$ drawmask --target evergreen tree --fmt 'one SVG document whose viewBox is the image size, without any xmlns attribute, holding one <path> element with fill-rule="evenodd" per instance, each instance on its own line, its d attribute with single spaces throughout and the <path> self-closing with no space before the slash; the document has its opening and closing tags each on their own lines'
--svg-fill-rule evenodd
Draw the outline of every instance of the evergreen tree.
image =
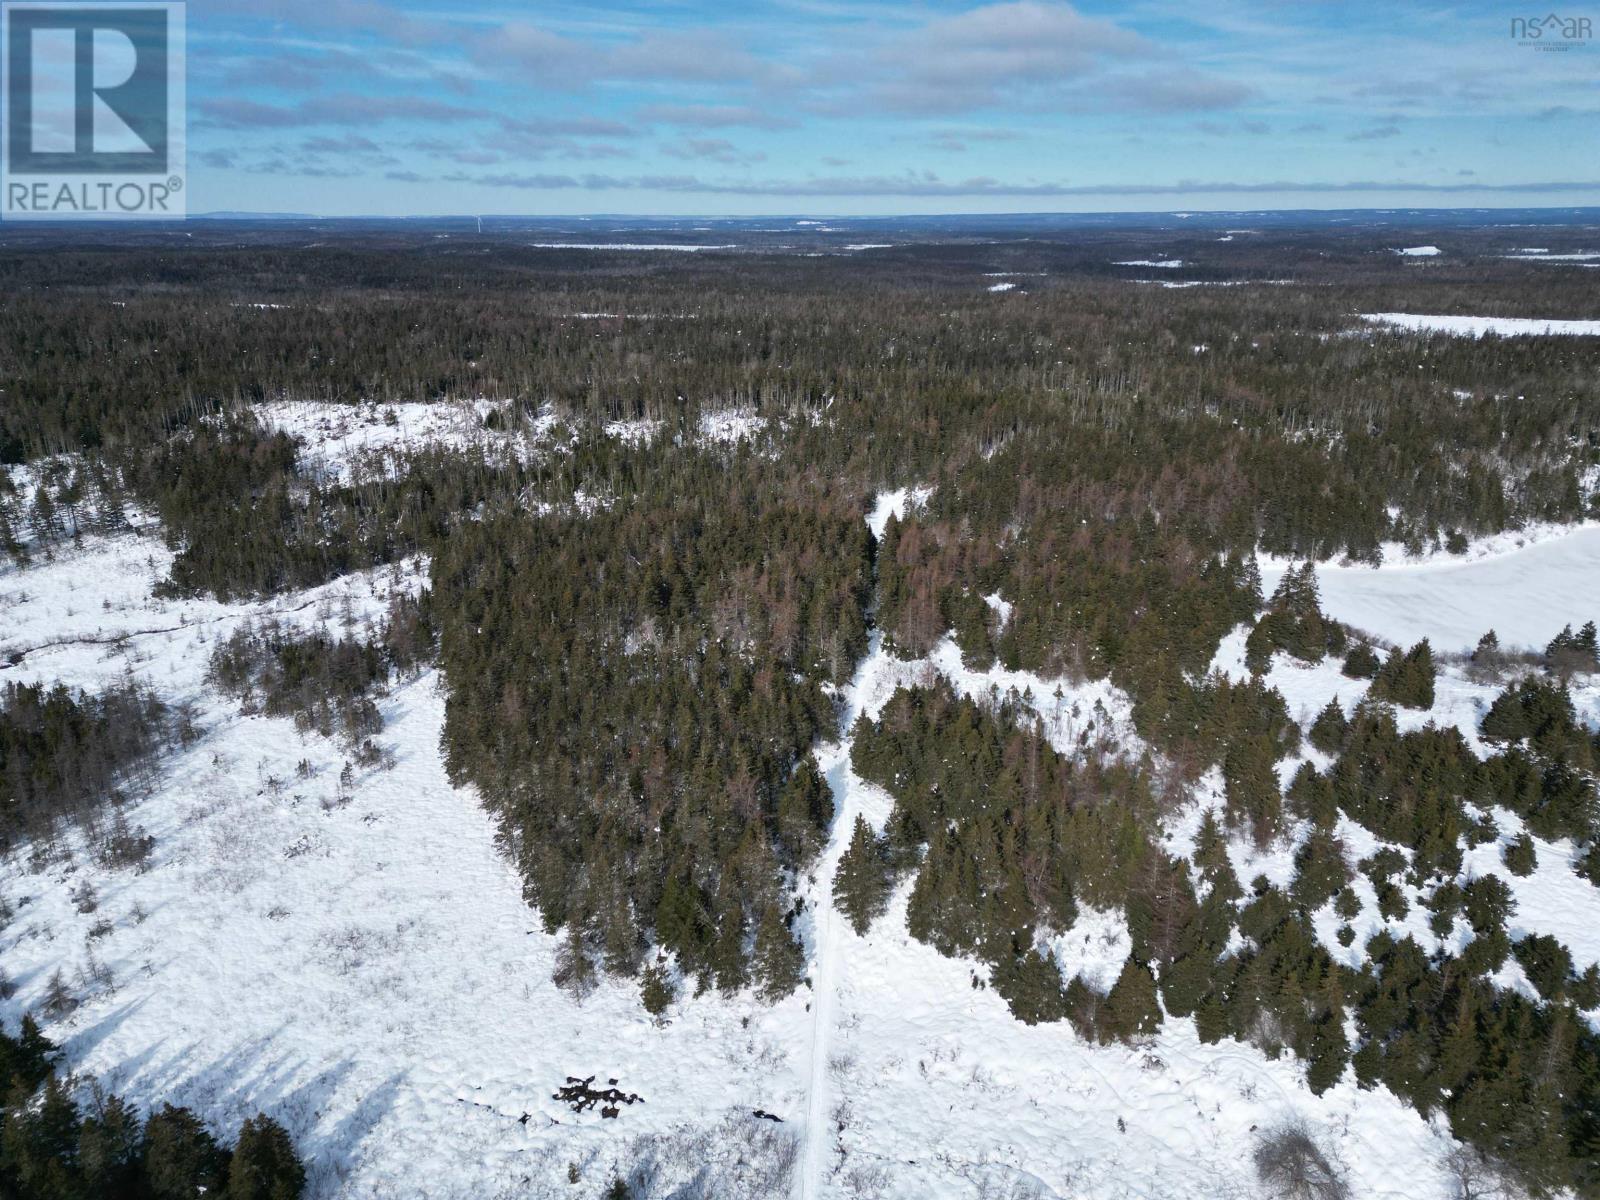
<svg viewBox="0 0 1600 1200">
<path fill-rule="evenodd" d="M 1138 1037 L 1152 1034 L 1160 1027 L 1161 1017 L 1155 980 L 1148 966 L 1136 961 L 1131 955 L 1125 961 L 1116 981 L 1106 997 L 1101 1023 L 1103 1039 L 1128 1041 Z"/>
<path fill-rule="evenodd" d="M 747 922 L 743 902 L 735 893 L 733 878 L 730 873 L 724 877 L 724 886 L 719 898 L 718 934 L 711 949 L 711 967 L 719 990 L 725 994 L 731 994 L 741 989 L 750 981 L 749 966 L 745 956 Z"/>
<path fill-rule="evenodd" d="M 1537 864 L 1536 850 L 1532 838 L 1524 831 L 1506 845 L 1503 852 L 1503 859 L 1508 870 L 1521 878 L 1532 874 Z"/>
<path fill-rule="evenodd" d="M 30 1093 L 50 1075 L 58 1055 L 57 1047 L 44 1036 L 33 1014 L 25 1013 L 21 1020 L 19 1034 L 16 1038 L 9 1037 L 0 1026 L 0 1090 L 7 1088 L 14 1082 Z"/>
<path fill-rule="evenodd" d="M 147 1145 L 145 1163 L 146 1178 L 153 1200 L 192 1200 L 199 1196 L 220 1196 L 228 1178 L 231 1155 L 217 1143 L 205 1125 L 188 1109 L 166 1105 L 151 1116 L 144 1127 Z"/>
<path fill-rule="evenodd" d="M 769 1002 L 775 1002 L 792 993 L 804 977 L 804 955 L 801 947 L 785 924 L 777 904 L 769 903 L 764 909 L 757 926 L 754 950 L 754 969 L 758 985 L 758 994 Z"/>
<path fill-rule="evenodd" d="M 1406 707 L 1425 710 L 1433 706 L 1436 671 L 1430 646 L 1426 638 L 1402 653 L 1398 648 L 1392 650 L 1388 658 L 1374 677 L 1370 693 L 1373 697 Z"/>
<path fill-rule="evenodd" d="M 84 1117 L 78 1133 L 78 1156 L 85 1187 L 90 1195 L 112 1197 L 140 1195 L 146 1174 L 144 1125 L 136 1111 L 119 1097 L 102 1095 L 96 1088 L 92 1110 Z"/>
<path fill-rule="evenodd" d="M 1296 876 L 1289 892 L 1297 905 L 1306 912 L 1314 911 L 1339 894 L 1352 877 L 1345 859 L 1343 846 L 1326 828 L 1316 827 L 1295 854 Z"/>
<path fill-rule="evenodd" d="M 808 754 L 801 757 L 779 797 L 777 818 L 781 837 L 794 862 L 798 864 L 809 862 L 820 847 L 833 818 L 834 805 L 831 790 L 819 771 L 813 757 Z"/>
<path fill-rule="evenodd" d="M 17 1181 L 23 1196 L 37 1196 L 52 1200 L 74 1200 L 83 1195 L 83 1178 L 78 1157 L 79 1110 L 61 1081 L 53 1074 L 46 1079 L 42 1095 L 34 1098 L 18 1084 L 11 1089 L 0 1125 L 0 1181 L 9 1177 Z"/>
<path fill-rule="evenodd" d="M 1331 1013 L 1316 1025 L 1312 1037 L 1310 1056 L 1307 1068 L 1307 1085 L 1315 1095 L 1322 1095 L 1339 1081 L 1349 1060 L 1349 1050 L 1342 1019 L 1336 1014 Z"/>
<path fill-rule="evenodd" d="M 1342 672 L 1345 676 L 1355 679 L 1371 679 L 1377 675 L 1382 665 L 1381 661 L 1373 649 L 1364 643 L 1358 643 L 1350 648 L 1343 661 Z"/>
<path fill-rule="evenodd" d="M 234 1149 L 228 1177 L 228 1200 L 299 1200 L 305 1184 L 305 1172 L 283 1127 L 264 1114 L 244 1121 Z"/>
<path fill-rule="evenodd" d="M 1309 730 L 1309 740 L 1315 748 L 1329 755 L 1336 755 L 1341 752 L 1349 729 L 1349 723 L 1338 700 L 1335 696 L 1319 713 Z"/>
<path fill-rule="evenodd" d="M 1226 791 L 1228 821 L 1232 827 L 1249 830 L 1259 848 L 1268 845 L 1281 829 L 1282 798 L 1274 766 L 1275 756 L 1271 744 L 1263 737 L 1242 738 L 1228 747 L 1223 764 L 1223 774 Z"/>
<path fill-rule="evenodd" d="M 1590 620 L 1575 634 L 1570 625 L 1565 626 L 1546 647 L 1546 658 L 1552 669 L 1565 678 L 1575 673 L 1590 672 L 1600 668 L 1600 647 L 1597 643 L 1596 625 Z"/>
<path fill-rule="evenodd" d="M 834 882 L 834 903 L 846 916 L 857 934 L 864 935 L 874 919 L 883 913 L 890 890 L 890 877 L 887 864 L 887 846 L 884 839 L 874 833 L 864 819 L 857 815 L 851 839 L 840 859 Z"/>
<path fill-rule="evenodd" d="M 664 960 L 659 958 L 644 969 L 641 975 L 641 1003 L 651 1016 L 658 1019 L 663 1016 L 675 998 L 675 990 Z"/>
<path fill-rule="evenodd" d="M 992 979 L 993 987 L 1007 1002 L 1013 1016 L 1029 1025 L 1062 1020 L 1067 1016 L 1068 1001 L 1059 966 L 1053 952 L 1044 956 L 1031 946 L 1027 951 L 1004 958 L 994 969 Z"/>
<path fill-rule="evenodd" d="M 1504 665 L 1505 657 L 1496 632 L 1492 628 L 1480 637 L 1470 657 L 1472 663 L 1476 666 L 1492 671 Z"/>
</svg>

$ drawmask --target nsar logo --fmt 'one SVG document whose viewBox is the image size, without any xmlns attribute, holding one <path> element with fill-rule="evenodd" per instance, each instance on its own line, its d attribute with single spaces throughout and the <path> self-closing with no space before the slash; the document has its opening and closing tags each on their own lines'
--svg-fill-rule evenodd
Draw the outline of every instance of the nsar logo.
<svg viewBox="0 0 1600 1200">
<path fill-rule="evenodd" d="M 1511 18 L 1510 36 L 1522 45 L 1546 51 L 1566 51 L 1586 46 L 1593 36 L 1592 19 L 1585 16 L 1562 16 L 1553 12 L 1543 16 Z"/>
</svg>

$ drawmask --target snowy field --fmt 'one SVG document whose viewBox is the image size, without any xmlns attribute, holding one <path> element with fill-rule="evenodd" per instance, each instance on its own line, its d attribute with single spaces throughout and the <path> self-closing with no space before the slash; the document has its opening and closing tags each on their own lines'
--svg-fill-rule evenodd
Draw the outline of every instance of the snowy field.
<svg viewBox="0 0 1600 1200">
<path fill-rule="evenodd" d="M 681 997 L 658 1025 L 641 1009 L 634 981 L 605 982 L 581 1003 L 550 982 L 559 939 L 544 932 L 473 793 L 450 786 L 438 755 L 444 696 L 432 672 L 397 686 L 380 704 L 394 764 L 344 779 L 339 745 L 274 718 L 244 717 L 203 679 L 210 650 L 244 621 L 266 614 L 307 629 L 362 630 L 427 577 L 420 559 L 255 605 L 154 599 L 172 557 L 156 537 L 129 530 L 20 570 L 0 566 L 0 664 L 0 681 L 56 681 L 96 688 L 131 676 L 196 707 L 201 739 L 170 754 L 127 818 L 156 838 L 147 871 L 98 867 L 77 838 L 0 861 L 0 895 L 16 912 L 0 935 L 0 966 L 18 989 L 0 1008 L 8 1024 L 39 1004 L 58 966 L 84 1004 L 46 1027 L 71 1064 L 146 1107 L 163 1099 L 191 1106 L 222 1129 L 261 1109 L 286 1124 L 308 1159 L 313 1198 L 593 1197 L 623 1171 L 651 1198 L 1125 1198 L 1196 1200 L 1254 1196 L 1253 1133 L 1298 1115 L 1349 1169 L 1354 1198 L 1445 1200 L 1447 1133 L 1383 1091 L 1359 1092 L 1350 1077 L 1318 1099 L 1302 1083 L 1303 1066 L 1230 1041 L 1207 1047 L 1183 1019 L 1136 1047 L 1087 1045 L 1065 1024 L 1030 1027 L 1013 1020 L 993 989 L 973 987 L 974 962 L 944 958 L 904 933 L 905 887 L 863 938 L 829 904 L 832 874 L 857 813 L 881 827 L 892 801 L 851 771 L 847 737 L 815 748 L 836 800 L 834 834 L 812 878 L 801 882 L 811 982 L 776 1007 L 744 995 Z M 1327 611 L 1398 643 L 1427 633 L 1441 648 L 1468 645 L 1492 623 L 1505 641 L 1542 641 L 1600 594 L 1600 527 L 1473 557 L 1471 561 L 1318 570 Z M 1126 696 L 1112 686 L 966 668 L 949 638 L 916 663 L 889 656 L 875 636 L 851 683 L 837 695 L 842 729 L 881 710 L 898 687 L 943 678 L 980 701 L 1012 694 L 1033 708 L 1063 754 L 1095 753 L 1101 736 L 1137 753 Z M 1519 907 L 1511 930 L 1556 933 L 1583 963 L 1600 959 L 1600 893 L 1567 871 L 1564 846 L 1539 843 L 1537 872 L 1511 882 Z M 345 428 L 308 409 L 281 414 L 310 440 L 305 453 L 330 475 L 348 471 L 352 455 L 413 437 L 456 437 L 462 414 L 406 412 Z M 1106 984 L 1128 949 L 1120 916 L 1089 911 L 1052 941 L 1062 963 Z M 1344 678 L 1333 660 L 1307 669 L 1278 656 L 1268 677 L 1306 723 L 1331 696 L 1352 707 L 1366 686 Z M 573 1113 L 550 1095 L 570 1075 L 612 1079 L 645 1099 L 613 1120 Z M 1434 711 L 1403 718 L 1475 725 L 1495 690 L 1444 671 Z M 1232 846 L 1241 878 L 1292 870 L 1292 847 Z M 928 502 L 930 488 L 881 493 L 867 518 L 873 529 Z M 755 434 L 752 413 L 712 413 L 702 436 L 721 441 Z M 1205 789 L 1168 832 L 1179 850 L 1215 797 Z M 1362 880 L 1363 911 L 1354 953 L 1384 922 Z M 1242 631 L 1219 649 L 1218 669 L 1242 671 Z M 1469 871 L 1501 871 L 1498 845 L 1473 852 Z M 1577 695 L 1586 720 L 1600 715 L 1600 690 Z M 1342 830 L 1358 848 L 1373 839 L 1354 827 Z M 1502 842 L 1521 827 L 1502 813 Z M 1317 925 L 1332 950 L 1334 924 Z"/>
<path fill-rule="evenodd" d="M 558 422 L 552 410 L 543 411 L 523 439 L 485 428 L 484 419 L 508 406 L 486 400 L 467 403 L 434 403 L 408 402 L 380 405 L 352 405 L 280 401 L 256 405 L 254 410 L 264 426 L 304 439 L 301 462 L 315 478 L 347 482 L 355 466 L 381 467 L 429 445 L 458 449 L 511 446 L 524 458 L 533 444 L 545 438 Z"/>
<path fill-rule="evenodd" d="M 1438 651 L 1470 650 L 1491 627 L 1505 647 L 1542 649 L 1562 627 L 1600 619 L 1600 526 L 1591 524 L 1560 531 L 1540 530 L 1525 538 L 1500 537 L 1462 558 L 1433 556 L 1413 564 L 1388 553 L 1381 567 L 1321 563 L 1316 568 L 1323 609 L 1330 615 L 1357 628 L 1405 646 L 1427 636 Z M 1288 566 L 1283 560 L 1262 559 L 1263 590 L 1270 596 Z"/>
<path fill-rule="evenodd" d="M 737 244 L 632 243 L 587 243 L 541 242 L 528 244 L 531 248 L 571 249 L 595 251 L 670 251 L 693 252 L 715 250 L 738 250 Z"/>
<path fill-rule="evenodd" d="M 1476 338 L 1491 334 L 1502 337 L 1519 336 L 1600 336 L 1600 320 L 1552 320 L 1536 318 L 1490 317 L 1394 313 L 1360 313 L 1362 320 L 1378 326 L 1414 332 L 1429 332 Z"/>
</svg>

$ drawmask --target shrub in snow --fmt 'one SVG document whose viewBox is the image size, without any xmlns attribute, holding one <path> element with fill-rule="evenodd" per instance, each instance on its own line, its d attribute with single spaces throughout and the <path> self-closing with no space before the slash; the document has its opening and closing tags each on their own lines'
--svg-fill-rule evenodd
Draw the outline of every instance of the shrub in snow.
<svg viewBox="0 0 1600 1200">
<path fill-rule="evenodd" d="M 1276 1200 L 1346 1200 L 1350 1193 L 1345 1178 L 1302 1125 L 1284 1125 L 1264 1134 L 1254 1153 L 1257 1175 L 1268 1192 Z"/>
<path fill-rule="evenodd" d="M 1530 876 L 1537 865 L 1536 852 L 1532 839 L 1525 831 L 1507 844 L 1503 852 L 1503 859 L 1508 870 L 1520 877 Z"/>
</svg>

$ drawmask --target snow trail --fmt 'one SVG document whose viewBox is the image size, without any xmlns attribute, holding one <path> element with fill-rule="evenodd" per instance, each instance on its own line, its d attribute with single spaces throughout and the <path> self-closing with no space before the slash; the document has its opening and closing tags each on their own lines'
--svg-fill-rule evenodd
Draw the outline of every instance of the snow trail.
<svg viewBox="0 0 1600 1200">
<path fill-rule="evenodd" d="M 815 748 L 815 756 L 834 798 L 834 814 L 829 841 L 816 866 L 816 882 L 812 896 L 814 956 L 812 1016 L 807 1091 L 805 1147 L 797 1194 L 804 1200 L 814 1200 L 820 1193 L 827 1151 L 828 1096 L 826 1087 L 829 1046 L 837 998 L 841 931 L 840 916 L 833 903 L 832 882 L 860 809 L 858 788 L 851 786 L 855 778 L 850 766 L 851 730 L 863 707 L 863 697 L 882 660 L 881 632 L 874 630 L 869 634 L 869 649 L 844 692 L 839 735 L 836 741 Z"/>
<path fill-rule="evenodd" d="M 860 790 L 850 766 L 851 733 L 875 676 L 886 666 L 881 631 L 870 629 L 867 651 L 840 697 L 842 702 L 838 738 L 814 748 L 814 755 L 833 796 L 834 813 L 828 842 L 816 865 L 811 900 L 813 919 L 813 999 L 808 1064 L 804 1154 L 794 1193 L 802 1200 L 817 1200 L 825 1172 L 828 1111 L 827 1068 L 839 977 L 840 919 L 833 902 L 833 879 L 860 810 Z M 881 542 L 890 514 L 903 517 L 908 499 L 923 501 L 932 489 L 901 489 L 878 494 L 866 520 L 875 539 Z"/>
</svg>

